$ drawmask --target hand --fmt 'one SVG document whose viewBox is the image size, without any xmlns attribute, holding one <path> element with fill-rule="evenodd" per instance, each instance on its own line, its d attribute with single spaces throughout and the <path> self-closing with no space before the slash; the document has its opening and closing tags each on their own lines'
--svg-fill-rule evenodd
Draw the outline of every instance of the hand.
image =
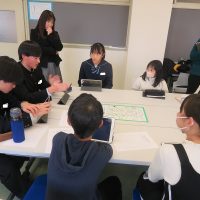
<svg viewBox="0 0 200 200">
<path fill-rule="evenodd" d="M 52 94 L 56 92 L 62 92 L 67 90 L 71 85 L 72 84 L 62 83 L 56 83 L 52 84 L 48 89 L 48 91 L 51 95 Z"/>
<path fill-rule="evenodd" d="M 47 31 L 47 35 L 51 34 L 53 31 L 52 27 L 49 27 L 45 30 Z"/>
<path fill-rule="evenodd" d="M 21 107 L 23 111 L 33 115 L 34 117 L 38 111 L 38 109 L 36 105 L 37 104 L 32 104 L 24 101 L 24 102 L 21 103 Z"/>
<path fill-rule="evenodd" d="M 41 116 L 48 113 L 50 111 L 51 107 L 51 106 L 50 102 L 43 102 L 45 103 L 36 104 L 36 105 L 38 109 L 37 114 L 36 112 L 36 116 Z"/>
<path fill-rule="evenodd" d="M 49 75 L 49 76 L 48 80 L 50 85 L 53 85 L 55 83 L 60 83 L 61 81 L 59 76 L 57 75 Z"/>
</svg>

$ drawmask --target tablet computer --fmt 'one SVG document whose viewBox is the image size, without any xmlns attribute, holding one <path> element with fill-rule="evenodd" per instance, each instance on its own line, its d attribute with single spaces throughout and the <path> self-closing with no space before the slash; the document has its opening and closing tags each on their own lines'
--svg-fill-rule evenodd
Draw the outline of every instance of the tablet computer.
<svg viewBox="0 0 200 200">
<path fill-rule="evenodd" d="M 102 80 L 85 79 L 84 79 L 81 79 L 81 90 L 88 91 L 101 91 L 102 89 Z"/>
<path fill-rule="evenodd" d="M 108 143 L 112 143 L 113 139 L 114 131 L 114 123 L 116 121 L 112 118 L 103 118 L 103 125 L 102 127 L 97 129 L 94 133 L 92 137 L 92 140 L 102 142 Z"/>
</svg>

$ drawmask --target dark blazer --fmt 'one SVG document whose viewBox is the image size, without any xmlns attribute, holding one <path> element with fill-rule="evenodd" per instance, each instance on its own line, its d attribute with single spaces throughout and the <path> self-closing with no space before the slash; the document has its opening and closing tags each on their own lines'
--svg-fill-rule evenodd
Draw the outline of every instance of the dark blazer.
<svg viewBox="0 0 200 200">
<path fill-rule="evenodd" d="M 40 46 L 42 50 L 42 53 L 40 61 L 40 66 L 46 68 L 47 68 L 47 66 L 48 62 L 52 62 L 59 66 L 59 64 L 62 60 L 57 53 L 57 52 L 62 50 L 63 46 L 60 39 L 59 35 L 57 31 L 54 31 L 50 34 L 48 36 L 45 30 L 45 38 L 41 38 L 38 33 L 39 32 L 38 29 L 34 28 L 36 29 L 31 29 L 30 39 L 33 41 L 37 42 Z"/>
<path fill-rule="evenodd" d="M 22 68 L 24 77 L 23 76 L 23 81 L 22 83 L 17 85 L 15 89 L 13 90 L 13 94 L 21 101 L 27 101 L 31 103 L 41 103 L 45 101 L 48 97 L 48 94 L 46 88 L 48 88 L 50 85 L 45 79 L 42 73 L 42 71 L 40 67 L 39 66 L 34 70 L 31 71 L 27 70 L 19 61 L 19 64 L 21 67 Z"/>
<path fill-rule="evenodd" d="M 82 61 L 81 67 L 79 73 L 79 78 L 78 83 L 80 87 L 81 83 L 81 79 L 87 79 L 102 80 L 102 87 L 105 88 L 112 88 L 113 84 L 113 76 L 112 65 L 106 61 L 104 60 L 101 61 L 97 67 L 95 67 L 92 61 L 92 59 L 90 59 L 83 62 Z"/>
</svg>

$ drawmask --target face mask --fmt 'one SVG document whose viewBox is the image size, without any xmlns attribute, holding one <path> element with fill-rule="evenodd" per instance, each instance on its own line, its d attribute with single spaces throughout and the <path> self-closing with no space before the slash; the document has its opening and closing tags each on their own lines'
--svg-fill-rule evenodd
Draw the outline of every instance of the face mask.
<svg viewBox="0 0 200 200">
<path fill-rule="evenodd" d="M 146 75 L 148 78 L 154 78 L 155 75 L 153 74 L 155 73 L 149 72 L 147 70 Z"/>
<path fill-rule="evenodd" d="M 180 119 L 186 119 L 190 117 L 183 116 L 179 116 L 181 117 L 176 117 Z M 184 130 L 190 127 L 186 126 L 184 127 L 180 127 L 179 129 L 183 131 Z M 194 125 L 193 124 L 193 121 L 192 124 L 190 126 Z"/>
</svg>

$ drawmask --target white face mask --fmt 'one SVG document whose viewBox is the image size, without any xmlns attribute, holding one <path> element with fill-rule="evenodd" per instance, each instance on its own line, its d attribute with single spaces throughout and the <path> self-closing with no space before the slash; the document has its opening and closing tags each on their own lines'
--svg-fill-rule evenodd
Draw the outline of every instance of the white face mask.
<svg viewBox="0 0 200 200">
<path fill-rule="evenodd" d="M 147 70 L 146 75 L 148 78 L 154 78 L 155 74 L 151 72 L 148 72 Z"/>
<path fill-rule="evenodd" d="M 193 125 L 193 121 L 192 124 L 190 126 L 180 127 L 179 129 L 182 131 L 188 128 Z M 180 119 L 186 119 L 190 117 L 183 116 L 179 116 L 181 117 L 176 117 Z"/>
</svg>

